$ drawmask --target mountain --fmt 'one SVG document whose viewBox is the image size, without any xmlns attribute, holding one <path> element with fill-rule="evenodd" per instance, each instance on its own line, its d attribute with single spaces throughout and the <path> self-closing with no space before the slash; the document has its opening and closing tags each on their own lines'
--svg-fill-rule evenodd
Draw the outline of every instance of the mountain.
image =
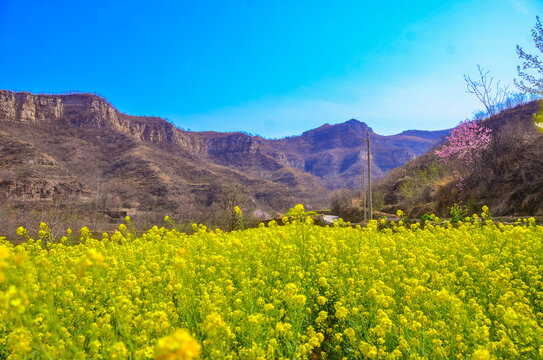
<svg viewBox="0 0 543 360">
<path fill-rule="evenodd" d="M 360 149 L 364 148 L 366 132 L 370 133 L 372 144 L 372 174 L 380 178 L 388 171 L 423 153 L 438 143 L 448 130 L 438 132 L 410 131 L 390 136 L 377 135 L 364 123 L 353 119 L 341 124 L 325 125 L 296 136 L 275 140 L 240 133 L 200 132 L 185 131 L 160 118 L 127 115 L 118 111 L 104 99 L 93 94 L 38 95 L 0 90 L 0 199 L 4 205 L 22 209 L 48 208 L 52 205 L 110 214 L 119 209 L 132 213 L 147 213 L 158 212 L 176 214 L 187 219 L 197 213 L 200 218 L 210 215 L 216 205 L 239 191 L 246 194 L 238 199 L 248 209 L 271 213 L 287 210 L 299 201 L 313 208 L 326 207 L 328 191 L 341 187 L 356 187 L 360 176 Z"/>
<path fill-rule="evenodd" d="M 377 179 L 383 177 L 386 172 L 403 164 L 407 161 L 423 154 L 449 134 L 451 130 L 433 131 L 419 131 L 413 130 L 390 136 L 382 136 L 375 133 L 366 124 L 355 119 L 351 119 L 347 122 L 335 125 L 326 124 L 318 128 L 307 131 L 301 135 L 266 142 L 263 147 L 264 152 L 285 164 L 305 171 L 319 178 L 328 190 L 343 188 L 360 188 L 360 164 L 362 159 L 366 160 L 366 134 L 370 133 L 370 140 L 372 156 L 372 176 Z"/>
<path fill-rule="evenodd" d="M 543 133 L 536 128 L 534 121 L 534 114 L 542 110 L 543 103 L 540 99 L 502 112 L 483 121 L 482 124 L 492 130 L 492 140 L 490 146 L 475 163 L 473 168 L 467 169 L 455 164 L 441 165 L 432 151 L 389 172 L 376 186 L 376 190 L 383 194 L 387 210 L 392 212 L 399 208 L 406 210 L 414 217 L 418 217 L 425 213 L 435 213 L 441 215 L 448 215 L 448 207 L 460 202 L 467 206 L 470 212 L 480 211 L 483 205 L 488 205 L 495 215 L 543 215 Z M 441 174 L 432 180 L 430 174 L 439 170 Z M 462 174 L 461 181 L 456 174 Z"/>
</svg>

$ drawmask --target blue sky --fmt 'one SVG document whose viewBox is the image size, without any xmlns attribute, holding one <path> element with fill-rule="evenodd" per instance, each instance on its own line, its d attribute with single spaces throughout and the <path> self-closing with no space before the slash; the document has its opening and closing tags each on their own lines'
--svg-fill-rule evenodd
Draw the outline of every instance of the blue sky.
<svg viewBox="0 0 543 360">
<path fill-rule="evenodd" d="M 52 93 L 77 90 L 101 94 L 120 110 L 133 115 L 153 115 L 166 118 L 183 128 L 224 131 L 242 130 L 270 137 L 293 135 L 326 123 L 340 123 L 353 117 L 366 122 L 378 133 L 391 134 L 410 129 L 442 129 L 454 126 L 481 107 L 473 96 L 465 93 L 463 74 L 476 75 L 476 65 L 481 64 L 503 83 L 512 83 L 519 62 L 515 50 L 516 43 L 535 54 L 530 31 L 535 26 L 535 15 L 543 15 L 543 2 L 534 0 L 406 1 L 287 1 L 232 0 L 227 1 L 39 1 L 0 0 L 0 89 Z"/>
</svg>

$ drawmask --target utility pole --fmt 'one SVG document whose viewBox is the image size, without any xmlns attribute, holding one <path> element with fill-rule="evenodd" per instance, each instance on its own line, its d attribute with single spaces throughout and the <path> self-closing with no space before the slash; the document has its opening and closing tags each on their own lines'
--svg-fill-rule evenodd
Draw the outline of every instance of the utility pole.
<svg viewBox="0 0 543 360">
<path fill-rule="evenodd" d="M 367 209 L 366 201 L 366 197 L 365 176 L 365 168 L 363 156 L 363 152 L 362 149 L 360 153 L 361 167 L 361 203 L 363 204 L 364 220 L 365 222 L 367 219 L 367 214 L 366 207 Z"/>
<path fill-rule="evenodd" d="M 371 162 L 370 141 L 370 135 L 368 131 L 367 133 L 367 140 L 366 138 L 367 146 L 367 156 L 368 176 L 368 198 L 369 212 L 369 216 L 370 220 L 373 219 L 372 214 L 372 199 L 371 178 Z"/>
</svg>

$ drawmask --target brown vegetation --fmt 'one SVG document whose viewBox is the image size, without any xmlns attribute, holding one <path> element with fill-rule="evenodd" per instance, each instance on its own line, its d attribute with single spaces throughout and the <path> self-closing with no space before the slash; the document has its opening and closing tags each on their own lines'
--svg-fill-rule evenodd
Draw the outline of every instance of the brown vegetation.
<svg viewBox="0 0 543 360">
<path fill-rule="evenodd" d="M 96 231 L 112 229 L 127 213 L 143 225 L 159 222 L 166 213 L 178 223 L 197 221 L 229 228 L 220 214 L 222 189 L 236 183 L 247 197 L 240 205 L 248 219 L 254 212 L 273 216 L 303 202 L 308 209 L 326 208 L 329 191 L 336 188 L 358 186 L 361 159 L 360 152 L 366 132 L 370 132 L 374 143 L 373 176 L 379 177 L 389 170 L 422 153 L 448 132 L 406 132 L 392 136 L 379 136 L 364 124 L 354 119 L 339 125 L 324 125 L 301 135 L 279 140 L 270 140 L 241 133 L 197 132 L 184 131 L 160 118 L 131 116 L 121 113 L 101 97 L 92 94 L 38 95 L 0 91 L 0 196 L 4 228 L 12 229 L 14 225 L 37 226 L 36 222 L 45 216 L 27 216 L 32 212 L 69 213 L 64 225 L 75 226 L 80 223 L 93 226 Z"/>
<path fill-rule="evenodd" d="M 534 128 L 533 114 L 539 111 L 541 103 L 536 101 L 509 109 L 487 119 L 482 123 L 494 131 L 492 145 L 475 164 L 473 171 L 458 169 L 438 163 L 432 151 L 392 171 L 375 186 L 376 190 L 385 193 L 385 210 L 392 212 L 399 208 L 406 209 L 411 217 L 419 217 L 425 213 L 448 214 L 448 209 L 453 203 L 461 201 L 468 206 L 470 211 L 479 211 L 482 205 L 488 205 L 496 215 L 543 215 L 543 135 Z M 460 187 L 458 178 L 453 175 L 455 171 L 467 173 Z M 428 176 L 431 172 L 436 176 Z"/>
</svg>

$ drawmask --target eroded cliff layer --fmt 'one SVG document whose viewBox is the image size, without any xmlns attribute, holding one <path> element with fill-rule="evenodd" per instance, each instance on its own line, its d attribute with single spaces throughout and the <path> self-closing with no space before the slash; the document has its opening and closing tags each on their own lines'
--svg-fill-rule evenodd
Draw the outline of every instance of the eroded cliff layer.
<svg viewBox="0 0 543 360">
<path fill-rule="evenodd" d="M 326 206 L 328 191 L 342 187 L 357 187 L 366 135 L 369 131 L 373 144 L 372 173 L 376 177 L 422 153 L 439 141 L 448 131 L 436 132 L 404 133 L 392 136 L 381 136 L 375 133 L 364 123 L 353 119 L 343 124 L 323 126 L 300 135 L 278 140 L 270 140 L 241 133 L 193 132 L 181 130 L 168 121 L 155 117 L 137 117 L 121 113 L 103 98 L 92 94 L 38 95 L 0 90 L 0 129 L 4 142 L 0 154 L 4 161 L 0 163 L 0 193 L 7 202 L 48 201 L 60 197 L 72 201 L 93 201 L 105 208 L 130 208 L 151 210 L 157 207 L 174 211 L 187 208 L 187 203 L 206 208 L 220 201 L 221 191 L 235 184 L 244 190 L 249 208 L 271 211 L 283 211 L 301 201 L 313 208 Z"/>
</svg>

